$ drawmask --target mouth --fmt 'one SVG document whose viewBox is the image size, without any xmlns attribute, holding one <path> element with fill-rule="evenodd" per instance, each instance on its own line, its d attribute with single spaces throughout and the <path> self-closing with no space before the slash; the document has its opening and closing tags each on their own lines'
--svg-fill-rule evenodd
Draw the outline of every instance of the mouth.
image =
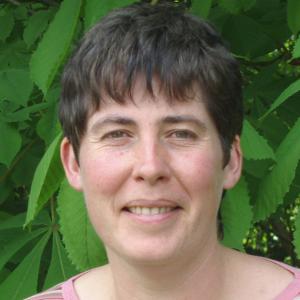
<svg viewBox="0 0 300 300">
<path fill-rule="evenodd" d="M 126 213 L 126 215 L 139 222 L 146 223 L 159 223 L 165 221 L 174 217 L 178 215 L 178 211 L 182 209 L 176 202 L 167 200 L 139 200 L 135 201 L 131 201 L 121 210 Z"/>
<path fill-rule="evenodd" d="M 155 207 L 137 206 L 133 206 L 131 207 L 126 207 L 125 210 L 131 213 L 136 215 L 149 216 L 162 215 L 178 209 L 179 209 L 179 206 L 173 207 L 168 206 L 162 207 Z"/>
</svg>

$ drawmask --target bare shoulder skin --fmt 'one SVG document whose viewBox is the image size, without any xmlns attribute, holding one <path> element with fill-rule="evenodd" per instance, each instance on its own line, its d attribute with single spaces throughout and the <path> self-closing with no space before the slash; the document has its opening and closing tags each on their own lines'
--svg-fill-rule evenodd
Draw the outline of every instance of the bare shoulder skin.
<svg viewBox="0 0 300 300">
<path fill-rule="evenodd" d="M 213 296 L 205 295 L 204 299 L 215 299 L 234 300 L 243 299 L 248 300 L 253 299 L 262 300 L 273 299 L 285 289 L 293 279 L 293 274 L 272 262 L 262 258 L 241 253 L 226 248 L 227 257 L 226 258 L 227 263 L 226 270 L 222 277 L 230 279 L 221 284 L 222 289 L 221 296 Z M 79 298 L 83 300 L 88 299 L 119 299 L 114 296 L 114 283 L 112 278 L 112 274 L 110 270 L 110 264 L 102 267 L 94 269 L 90 272 L 82 276 L 76 280 L 74 286 Z M 201 299 L 196 291 L 197 286 L 194 293 L 195 297 L 192 299 Z M 216 290 L 216 283 L 212 283 L 211 290 Z M 201 278 L 198 278 L 199 285 L 201 285 Z M 146 296 L 145 299 L 151 299 L 151 297 Z M 177 298 L 180 300 L 185 298 Z M 128 300 L 134 298 L 127 298 Z"/>
</svg>

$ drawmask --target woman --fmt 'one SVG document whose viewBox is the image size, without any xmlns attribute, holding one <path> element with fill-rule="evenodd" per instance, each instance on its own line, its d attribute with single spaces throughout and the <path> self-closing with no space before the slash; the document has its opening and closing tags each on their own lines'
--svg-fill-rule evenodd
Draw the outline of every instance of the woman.
<svg viewBox="0 0 300 300">
<path fill-rule="evenodd" d="M 68 180 L 75 189 L 83 191 L 89 216 L 96 231 L 106 247 L 109 264 L 83 273 L 31 299 L 223 299 L 295 299 L 300 292 L 300 274 L 298 270 L 276 262 L 240 253 L 222 246 L 218 239 L 217 214 L 224 191 L 233 187 L 239 179 L 242 166 L 240 143 L 243 115 L 240 72 L 237 63 L 225 47 L 218 34 L 205 22 L 183 12 L 178 8 L 162 5 L 139 4 L 131 6 L 112 12 L 86 34 L 81 44 L 66 67 L 62 82 L 63 87 L 60 108 L 60 119 L 65 135 L 61 145 L 61 157 Z"/>
</svg>

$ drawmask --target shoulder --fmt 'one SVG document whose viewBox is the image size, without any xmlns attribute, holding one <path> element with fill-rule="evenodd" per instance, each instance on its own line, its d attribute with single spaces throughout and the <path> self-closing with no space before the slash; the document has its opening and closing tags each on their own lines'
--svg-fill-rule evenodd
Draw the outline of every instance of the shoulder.
<svg viewBox="0 0 300 300">
<path fill-rule="evenodd" d="M 277 261 L 268 259 L 261 257 L 238 253 L 236 257 L 238 262 L 236 270 L 238 270 L 239 278 L 243 283 L 246 292 L 249 299 L 266 299 L 287 300 L 298 299 L 295 297 L 300 296 L 300 270 Z"/>
<path fill-rule="evenodd" d="M 81 273 L 70 278 L 64 282 L 58 284 L 53 287 L 42 292 L 32 296 L 25 299 L 23 300 L 64 300 L 68 299 L 71 300 L 78 300 L 74 287 L 74 281 L 78 278 L 79 278 L 90 271 L 86 271 L 86 272 Z"/>
<path fill-rule="evenodd" d="M 100 299 L 111 299 L 111 292 L 113 283 L 112 282 L 112 277 L 110 267 L 109 265 L 105 265 L 91 270 L 82 276 L 81 276 L 74 281 L 74 288 L 76 292 L 80 299 L 91 299 L 95 300 Z M 97 294 L 94 292 L 97 291 Z"/>
<path fill-rule="evenodd" d="M 23 300 L 59 300 L 63 300 L 64 298 L 63 294 L 62 287 L 63 284 L 59 284 L 52 288 L 38 294 L 37 294 Z"/>
</svg>

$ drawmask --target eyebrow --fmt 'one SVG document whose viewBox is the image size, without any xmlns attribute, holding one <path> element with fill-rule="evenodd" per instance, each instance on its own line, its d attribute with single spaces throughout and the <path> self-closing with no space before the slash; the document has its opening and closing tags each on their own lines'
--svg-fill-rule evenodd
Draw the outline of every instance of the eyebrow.
<svg viewBox="0 0 300 300">
<path fill-rule="evenodd" d="M 133 126 L 137 124 L 133 119 L 125 117 L 119 116 L 108 116 L 98 120 L 93 124 L 91 128 L 91 133 L 96 132 L 102 127 L 106 125 L 122 125 Z M 164 124 L 171 124 L 190 123 L 195 124 L 195 125 L 203 130 L 207 129 L 207 127 L 204 122 L 203 122 L 194 116 L 190 115 L 176 115 L 172 116 L 168 116 L 164 117 L 159 121 Z"/>
<path fill-rule="evenodd" d="M 96 132 L 102 127 L 106 125 L 132 125 L 136 125 L 136 122 L 130 118 L 118 116 L 108 116 L 110 117 L 106 117 L 95 122 L 91 128 L 91 132 Z"/>
<path fill-rule="evenodd" d="M 167 116 L 162 119 L 162 122 L 166 124 L 170 124 L 187 123 L 192 123 L 201 128 L 202 129 L 206 129 L 207 127 L 204 122 L 203 122 L 194 116 L 190 115 L 178 115 L 174 116 Z"/>
</svg>

